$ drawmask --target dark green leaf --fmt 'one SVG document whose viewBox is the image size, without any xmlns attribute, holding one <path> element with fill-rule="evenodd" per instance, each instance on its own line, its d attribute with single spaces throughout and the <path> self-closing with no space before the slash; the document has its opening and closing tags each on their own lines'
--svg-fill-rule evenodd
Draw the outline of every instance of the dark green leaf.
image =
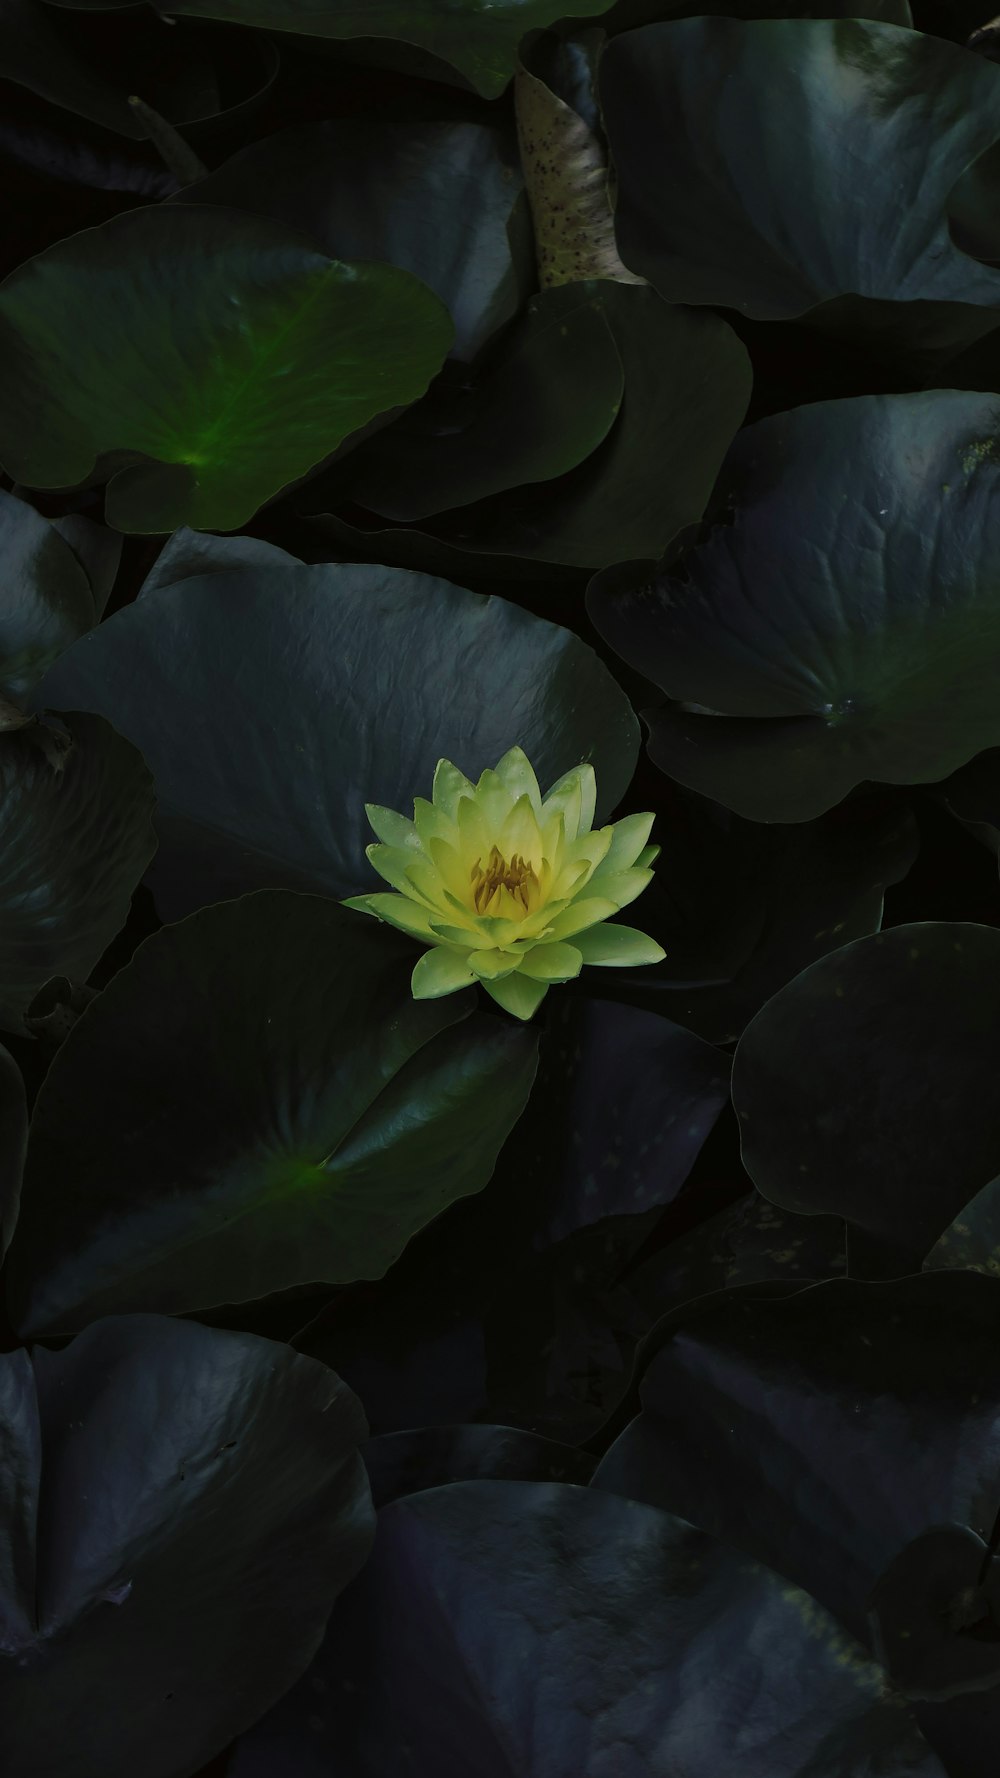
<svg viewBox="0 0 1000 1778">
<path fill-rule="evenodd" d="M 0 360 L 5 388 L 0 453 L 10 473 L 31 486 L 66 486 L 109 471 L 108 521 L 122 531 L 163 532 L 184 525 L 235 530 L 267 499 L 312 468 L 373 416 L 422 395 L 451 343 L 451 324 L 439 300 L 409 274 L 385 265 L 348 265 L 326 257 L 295 232 L 263 219 L 209 206 L 172 204 L 129 212 L 62 242 L 15 270 L 0 288 Z"/>
<path fill-rule="evenodd" d="M 357 1447 L 365 1432 L 359 1403 L 333 1373 L 269 1341 L 145 1315 L 98 1322 L 63 1352 L 12 1353 L 0 1359 L 0 1490 L 6 1496 L 0 1562 L 4 1634 L 0 1676 L 0 1758 L 10 1778 L 172 1778 L 195 1770 L 287 1689 L 312 1658 L 334 1598 L 365 1560 L 374 1523 L 368 1486 Z M 102 1689 L 114 1677 L 113 1699 Z"/>
<path fill-rule="evenodd" d="M 377 1510 L 403 1496 L 459 1481 L 495 1479 L 587 1484 L 596 1462 L 588 1453 L 523 1430 L 504 1426 L 474 1425 L 431 1426 L 389 1434 L 370 1440 L 362 1451 Z"/>
<path fill-rule="evenodd" d="M 90 714 L 73 714 L 56 724 L 34 723 L 0 736 L 0 1028 L 20 1032 L 23 1014 L 38 989 L 52 976 L 62 974 L 83 982 L 126 920 L 133 891 L 154 852 L 152 783 L 140 754 L 104 721 Z"/>
<path fill-rule="evenodd" d="M 651 290 L 603 281 L 569 288 L 592 293 L 602 309 L 625 373 L 625 399 L 617 420 L 603 443 L 576 469 L 554 484 L 526 485 L 435 521 L 433 537 L 449 547 L 482 555 L 520 557 L 593 569 L 624 560 L 659 557 L 678 533 L 701 518 L 724 455 L 744 415 L 750 392 L 750 360 L 735 334 L 720 318 L 665 305 Z"/>
<path fill-rule="evenodd" d="M 530 300 L 521 319 L 489 357 L 483 370 L 457 387 L 440 378 L 426 397 L 386 430 L 354 452 L 345 472 L 351 499 L 393 520 L 412 521 L 529 483 L 547 483 L 577 467 L 598 448 L 616 423 L 624 389 L 624 369 L 595 286 L 575 284 L 541 292 Z"/>
<path fill-rule="evenodd" d="M 617 1322 L 613 1286 L 664 1207 L 678 1198 L 725 1099 L 728 1060 L 696 1038 L 652 1014 L 596 1001 L 567 989 L 546 1002 L 538 1077 L 526 1112 L 507 1142 L 490 1185 L 420 1237 L 385 1281 L 364 1296 L 337 1300 L 297 1337 L 301 1349 L 334 1362 L 364 1399 L 374 1431 L 392 1431 L 423 1422 L 490 1417 L 573 1442 L 594 1432 L 625 1391 L 637 1332 L 629 1319 Z"/>
<path fill-rule="evenodd" d="M 736 1770 L 749 1778 L 940 1778 L 942 1770 L 897 1698 L 886 1695 L 879 1672 L 807 1596 L 670 1515 L 606 1493 L 556 1484 L 482 1481 L 456 1484 L 401 1499 L 381 1512 L 373 1560 L 336 1613 L 312 1673 L 237 1747 L 231 1778 L 381 1777 L 394 1772 L 427 1778 L 565 1778 L 569 1773 L 634 1778 L 683 1772 L 686 1778 L 713 1778 Z"/>
<path fill-rule="evenodd" d="M 250 146 L 184 193 L 184 199 L 249 210 L 307 234 L 334 260 L 382 260 L 412 273 L 437 294 L 450 313 L 456 330 L 452 356 L 471 358 L 517 311 L 520 285 L 507 226 L 521 187 L 516 148 L 498 127 L 470 121 L 392 121 L 356 116 L 284 130 Z"/>
<path fill-rule="evenodd" d="M 594 1483 L 679 1513 L 805 1587 L 855 1635 L 868 1636 L 868 1597 L 889 1563 L 931 1528 L 953 1524 L 989 1541 L 997 1509 L 996 1475 L 1000 1456 L 1000 1402 L 995 1355 L 1000 1326 L 1000 1282 L 966 1274 L 945 1273 L 876 1284 L 837 1279 L 770 1301 L 758 1286 L 693 1305 L 672 1321 L 673 1333 L 647 1368 L 641 1387 L 642 1411 L 610 1449 L 595 1473 Z M 963 1639 L 959 1621 L 939 1646 L 936 1678 L 941 1688 L 960 1682 L 974 1689 L 982 1680 L 982 1644 Z M 990 1652 L 994 1682 L 1000 1669 L 996 1637 Z M 923 1568 L 926 1586 L 934 1585 L 934 1565 Z"/>
<path fill-rule="evenodd" d="M 968 259 L 951 241 L 948 212 L 949 195 L 966 168 L 1000 136 L 1000 70 L 956 45 L 890 24 L 849 19 L 772 19 L 693 18 L 623 35 L 609 46 L 600 69 L 604 115 L 619 180 L 617 239 L 626 265 L 648 277 L 670 301 L 717 304 L 760 318 L 795 317 L 844 294 L 887 302 L 1000 306 L 1000 272 Z M 959 340 L 994 323 L 959 313 L 953 318 Z"/>
<path fill-rule="evenodd" d="M 379 567 L 326 565 L 261 568 L 186 580 L 143 596 L 63 657 L 43 685 L 46 702 L 99 710 L 144 751 L 155 777 L 162 851 L 153 887 L 165 918 L 253 888 L 285 885 L 345 896 L 379 886 L 364 851 L 372 836 L 363 808 L 367 801 L 410 812 L 414 796 L 429 796 L 435 764 L 442 755 L 475 775 L 520 742 L 545 785 L 587 758 L 596 766 L 600 814 L 611 814 L 631 779 L 638 746 L 637 724 L 627 700 L 603 664 L 575 636 L 502 600 L 483 598 L 441 581 Z M 233 544 L 237 561 L 245 558 L 246 538 Z"/>
<path fill-rule="evenodd" d="M 613 647 L 676 702 L 649 715 L 651 757 L 670 775 L 755 821 L 795 822 L 814 818 L 867 778 L 903 784 L 939 780 L 1000 738 L 1000 534 L 992 518 L 1000 480 L 1000 404 L 996 396 L 936 391 L 815 403 L 762 421 L 739 435 L 711 504 L 714 525 L 675 573 L 629 592 L 594 591 L 591 615 Z"/>
<path fill-rule="evenodd" d="M 9 1052 L 0 1045 L 0 1257 L 6 1249 L 12 1235 L 17 1216 L 28 1129 L 28 1116 L 24 1084 L 19 1070 Z"/>
<path fill-rule="evenodd" d="M 62 28 L 58 12 L 40 0 L 0 0 L 0 76 L 121 136 L 140 138 L 145 134 L 128 108 L 127 94 Z"/>
<path fill-rule="evenodd" d="M 768 998 L 816 958 L 880 927 L 886 887 L 906 875 L 918 851 L 918 833 L 912 812 L 893 797 L 855 798 L 814 822 L 791 825 L 748 823 L 716 804 L 678 792 L 663 816 L 663 830 L 669 837 L 642 906 L 643 927 L 667 949 L 667 960 L 654 971 L 635 970 L 610 986 L 598 979 L 592 987 L 664 1014 L 715 1043 L 731 1043 Z"/>
<path fill-rule="evenodd" d="M 923 1270 L 973 1270 L 1000 1277 L 1000 1179 L 993 1179 L 966 1203 L 933 1245 L 923 1262 Z"/>
<path fill-rule="evenodd" d="M 514 70 L 517 45 L 523 35 L 562 16 L 567 0 L 152 0 L 168 16 L 208 17 L 269 29 L 334 40 L 383 38 L 427 51 L 456 70 L 481 94 L 489 99 L 500 95 Z M 574 12 L 591 17 L 604 9 L 608 0 L 573 0 Z"/>
<path fill-rule="evenodd" d="M 95 604 L 88 578 L 70 545 L 53 525 L 22 500 L 0 489 L 0 558 L 4 567 L 0 604 L 0 694 L 21 703 L 53 660 L 96 622 Z"/>
<path fill-rule="evenodd" d="M 238 902 L 214 906 L 149 938 L 74 1027 L 43 1081 L 33 1116 L 20 1224 L 9 1259 L 9 1288 L 15 1316 L 30 1331 L 79 1328 L 96 1314 L 145 1306 L 175 1312 L 248 1299 L 317 1280 L 340 1284 L 381 1277 L 414 1233 L 454 1200 L 482 1188 L 529 1092 L 536 1065 L 536 1035 L 506 1020 L 472 1012 L 472 995 L 415 1003 L 408 988 L 415 948 L 398 934 L 322 898 L 266 891 Z"/>
<path fill-rule="evenodd" d="M 1000 1100 L 995 1090 L 1000 1027 L 1000 931 L 973 924 L 932 922 L 900 926 L 855 942 L 815 963 L 770 1000 L 743 1033 L 734 1062 L 733 1101 L 741 1121 L 743 1162 L 763 1195 L 789 1210 L 843 1215 L 853 1227 L 916 1264 L 969 1199 L 1000 1172 Z"/>
</svg>

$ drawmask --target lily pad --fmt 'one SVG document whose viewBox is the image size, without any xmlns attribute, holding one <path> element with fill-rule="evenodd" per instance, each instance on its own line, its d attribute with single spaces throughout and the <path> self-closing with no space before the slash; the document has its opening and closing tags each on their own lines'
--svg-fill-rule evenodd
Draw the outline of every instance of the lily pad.
<svg viewBox="0 0 1000 1778">
<path fill-rule="evenodd" d="M 629 786 L 638 748 L 637 724 L 628 701 L 604 665 L 577 637 L 500 599 L 487 599 L 441 581 L 379 566 L 260 567 L 190 578 L 144 595 L 63 656 L 37 694 L 52 704 L 100 711 L 145 752 L 156 784 L 161 855 L 152 885 L 161 911 L 168 918 L 257 887 L 287 886 L 345 897 L 379 887 L 364 850 L 371 838 L 365 803 L 403 810 L 429 791 L 438 758 L 446 757 L 474 776 L 520 743 L 546 787 L 582 759 L 594 762 L 598 786 L 598 820 L 606 818 Z"/>
<path fill-rule="evenodd" d="M 0 1668 L 0 1756 L 5 1771 L 43 1778 L 169 1778 L 199 1768 L 297 1679 L 315 1651 L 333 1600 L 366 1559 L 374 1525 L 368 1485 L 357 1447 L 366 1430 L 359 1403 L 332 1372 L 270 1341 L 146 1315 L 97 1322 L 64 1351 L 12 1352 L 0 1358 L 0 1446 L 3 1450 L 4 1542 L 0 1555 L 5 1656 Z M 101 1674 L 116 1678 L 114 1709 L 97 1705 Z"/>
<path fill-rule="evenodd" d="M 495 332 L 513 318 L 519 305 L 521 280 L 511 241 L 512 212 L 522 187 L 515 146 L 499 127 L 472 121 L 403 121 L 355 116 L 287 129 L 249 146 L 184 193 L 184 202 L 202 202 L 248 210 L 308 235 L 334 260 L 382 260 L 412 273 L 437 294 L 451 315 L 455 330 L 452 357 L 471 359 Z"/>
<path fill-rule="evenodd" d="M 53 524 L 16 496 L 0 489 L 0 557 L 3 563 L 3 592 L 0 601 L 0 695 L 21 703 L 55 657 L 95 624 L 97 614 L 88 577 L 71 547 Z"/>
<path fill-rule="evenodd" d="M 614 996 L 668 1017 L 714 1043 L 733 1043 L 766 1000 L 817 958 L 881 927 L 886 888 L 906 876 L 919 851 L 919 835 L 913 813 L 895 794 L 857 796 L 814 822 L 787 825 L 751 823 L 720 806 L 678 791 L 662 812 L 663 831 L 670 835 L 643 903 L 645 927 L 667 951 L 667 961 L 655 971 L 634 970 L 614 984 Z M 609 991 L 601 978 L 592 984 L 592 992 Z"/>
<path fill-rule="evenodd" d="M 829 1778 L 941 1778 L 942 1770 L 898 1698 L 886 1694 L 880 1672 L 807 1596 L 671 1515 L 604 1492 L 558 1484 L 479 1481 L 432 1489 L 395 1502 L 380 1513 L 374 1553 L 364 1575 L 338 1608 L 311 1674 L 237 1746 L 230 1778 L 269 1778 L 277 1769 L 288 1777 L 375 1778 L 405 1770 L 416 1778 L 564 1777 L 569 1772 L 632 1778 L 675 1772 L 705 1778 L 738 1769 L 747 1778 L 798 1778 L 811 1769 Z"/>
<path fill-rule="evenodd" d="M 488 356 L 485 368 L 477 376 L 475 367 L 459 387 L 441 377 L 425 397 L 391 426 L 355 451 L 346 468 L 346 485 L 353 501 L 393 520 L 412 521 L 529 483 L 547 483 L 575 469 L 602 444 L 617 420 L 624 390 L 624 371 L 597 286 L 576 284 L 542 291 L 530 300 L 517 324 Z"/>
<path fill-rule="evenodd" d="M 127 919 L 131 896 L 155 850 L 152 780 L 139 752 L 98 716 L 75 713 L 64 719 L 30 723 L 0 736 L 0 1030 L 23 1031 L 23 1015 L 39 988 L 55 974 L 84 981 Z"/>
<path fill-rule="evenodd" d="M 336 40 L 385 39 L 427 52 L 457 71 L 485 98 L 498 97 L 514 72 L 517 47 L 522 36 L 563 16 L 567 0 L 152 0 L 167 16 L 208 17 L 266 29 Z M 574 14 L 589 17 L 605 11 L 607 0 L 572 0 Z"/>
<path fill-rule="evenodd" d="M 724 456 L 743 419 L 751 390 L 749 356 L 731 328 L 720 318 L 664 304 L 652 290 L 601 280 L 566 287 L 595 301 L 601 309 L 621 362 L 626 390 L 622 408 L 606 439 L 575 469 L 554 483 L 526 484 L 426 522 L 431 541 L 455 550 L 556 563 L 592 570 L 625 560 L 658 559 L 681 530 L 700 521 Z M 312 490 L 308 492 L 302 510 L 318 511 Z M 403 546 L 410 546 L 410 533 L 399 533 Z"/>
<path fill-rule="evenodd" d="M 992 516 L 1000 485 L 1000 399 L 993 395 L 934 391 L 816 403 L 759 422 L 738 436 L 713 497 L 710 529 L 675 572 L 629 591 L 596 588 L 589 603 L 594 622 L 614 648 L 675 702 L 648 714 L 651 757 L 668 774 L 756 822 L 812 820 L 868 778 L 899 784 L 940 780 L 1000 738 L 1000 536 Z"/>
<path fill-rule="evenodd" d="M 852 1227 L 916 1265 L 966 1203 L 1000 1173 L 1000 1102 L 994 1089 L 1000 1030 L 1000 930 L 969 923 L 931 922 L 900 926 L 854 942 L 816 962 L 772 998 L 745 1030 L 735 1056 L 732 1092 L 740 1122 L 744 1165 L 764 1196 L 792 1211 L 843 1215 Z"/>
<path fill-rule="evenodd" d="M 8 1051 L 0 1045 L 0 1256 L 5 1252 L 14 1228 L 20 1196 L 21 1182 L 28 1132 L 28 1114 L 24 1084 L 19 1069 Z"/>
<path fill-rule="evenodd" d="M 422 395 L 449 348 L 452 324 L 437 298 L 408 273 L 386 265 L 351 265 L 326 257 L 296 232 L 259 218 L 205 205 L 171 204 L 127 213 L 55 245 L 14 271 L 0 286 L 0 363 L 5 387 L 0 454 L 11 475 L 33 487 L 61 487 L 110 473 L 107 520 L 122 531 L 167 532 L 182 524 L 223 530 L 239 528 L 269 497 L 304 474 L 374 416 Z"/>
<path fill-rule="evenodd" d="M 76 1024 L 51 1065 L 35 1104 L 20 1220 L 7 1264 L 12 1312 L 26 1332 L 77 1329 L 99 1314 L 144 1306 L 175 1312 L 249 1299 L 318 1280 L 339 1284 L 381 1277 L 414 1233 L 455 1199 L 481 1189 L 491 1175 L 499 1148 L 525 1105 L 536 1067 L 536 1038 L 513 1023 L 473 1012 L 471 995 L 421 1004 L 410 999 L 411 942 L 322 898 L 266 892 L 209 908 L 147 940 Z M 76 1189 L 68 1196 L 63 1186 L 70 1163 Z"/>
<path fill-rule="evenodd" d="M 773 1301 L 757 1286 L 693 1304 L 673 1320 L 672 1333 L 649 1363 L 641 1384 L 642 1411 L 611 1447 L 596 1470 L 592 1485 L 608 1487 L 687 1517 L 803 1586 L 853 1634 L 869 1639 L 868 1601 L 882 1574 L 913 1542 L 939 1526 L 956 1525 L 988 1544 L 993 1528 L 1000 1443 L 995 1353 L 1000 1324 L 1000 1281 L 951 1271 L 874 1284 L 842 1279 L 820 1283 Z M 999 1611 L 992 1637 L 965 1637 L 959 1616 L 939 1646 L 938 1685 L 977 1688 L 985 1643 L 997 1682 Z M 959 1579 L 941 1609 L 958 1600 Z M 933 1582 L 933 1563 L 922 1566 L 928 1586 Z"/>
<path fill-rule="evenodd" d="M 601 62 L 601 91 L 606 125 L 620 184 L 616 223 L 621 257 L 672 302 L 718 304 L 764 320 L 799 316 L 831 300 L 850 294 L 883 303 L 949 303 L 991 309 L 1000 306 L 1000 270 L 981 265 L 957 248 L 949 231 L 949 198 L 961 175 L 1000 138 L 1000 69 L 954 44 L 892 24 L 851 18 L 744 20 L 708 17 L 659 24 L 615 38 Z M 971 336 L 995 323 L 971 314 Z M 996 206 L 1000 186 L 982 194 Z"/>
<path fill-rule="evenodd" d="M 513 1427 L 473 1424 L 422 1427 L 374 1438 L 362 1449 L 375 1504 L 378 1509 L 401 1497 L 454 1482 L 487 1479 L 588 1483 L 597 1459 L 585 1452 Z"/>
<path fill-rule="evenodd" d="M 23 87 L 48 102 L 65 108 L 121 136 L 139 139 L 145 134 L 127 104 L 127 94 L 83 53 L 72 37 L 62 30 L 58 11 L 39 0 L 0 0 L 0 78 Z"/>
</svg>

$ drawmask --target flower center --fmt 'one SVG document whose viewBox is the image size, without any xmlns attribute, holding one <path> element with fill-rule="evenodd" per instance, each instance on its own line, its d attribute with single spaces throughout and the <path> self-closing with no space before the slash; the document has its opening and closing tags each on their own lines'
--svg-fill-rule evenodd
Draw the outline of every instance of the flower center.
<svg viewBox="0 0 1000 1778">
<path fill-rule="evenodd" d="M 507 861 L 494 844 L 483 870 L 481 858 L 477 858 L 471 872 L 473 901 L 477 913 L 486 914 L 501 890 L 506 889 L 526 914 L 531 911 L 533 901 L 537 900 L 538 879 L 532 867 L 518 853 Z"/>
</svg>

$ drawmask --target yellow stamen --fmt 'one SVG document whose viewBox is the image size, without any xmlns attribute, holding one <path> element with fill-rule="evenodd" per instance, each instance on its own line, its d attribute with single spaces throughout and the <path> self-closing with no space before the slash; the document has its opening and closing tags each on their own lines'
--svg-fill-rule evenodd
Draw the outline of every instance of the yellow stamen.
<svg viewBox="0 0 1000 1778">
<path fill-rule="evenodd" d="M 486 915 L 495 896 L 499 902 L 501 889 L 506 889 L 524 915 L 531 913 L 538 904 L 539 879 L 530 864 L 517 853 L 508 862 L 494 845 L 491 850 L 484 872 L 481 858 L 477 858 L 471 870 L 473 904 L 477 913 Z"/>
</svg>

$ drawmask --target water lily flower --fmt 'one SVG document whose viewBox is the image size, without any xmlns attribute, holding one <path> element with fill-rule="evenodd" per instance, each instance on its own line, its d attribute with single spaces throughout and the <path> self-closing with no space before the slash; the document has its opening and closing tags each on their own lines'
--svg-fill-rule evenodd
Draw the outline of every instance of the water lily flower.
<svg viewBox="0 0 1000 1778">
<path fill-rule="evenodd" d="M 365 806 L 378 842 L 367 847 L 368 860 L 394 890 L 351 897 L 344 905 L 375 915 L 430 946 L 414 967 L 411 986 L 414 999 L 439 998 L 479 981 L 498 1004 L 518 1018 L 531 1019 L 551 984 L 575 978 L 583 964 L 618 966 L 654 964 L 666 955 L 658 943 L 630 926 L 604 924 L 648 886 L 659 847 L 647 845 L 653 814 L 635 814 L 594 831 L 596 784 L 593 768 L 585 763 L 564 774 L 543 798 L 534 772 L 521 747 L 513 747 L 474 784 L 447 759 L 437 762 L 431 800 L 415 798 L 413 819 L 377 805 Z"/>
</svg>

